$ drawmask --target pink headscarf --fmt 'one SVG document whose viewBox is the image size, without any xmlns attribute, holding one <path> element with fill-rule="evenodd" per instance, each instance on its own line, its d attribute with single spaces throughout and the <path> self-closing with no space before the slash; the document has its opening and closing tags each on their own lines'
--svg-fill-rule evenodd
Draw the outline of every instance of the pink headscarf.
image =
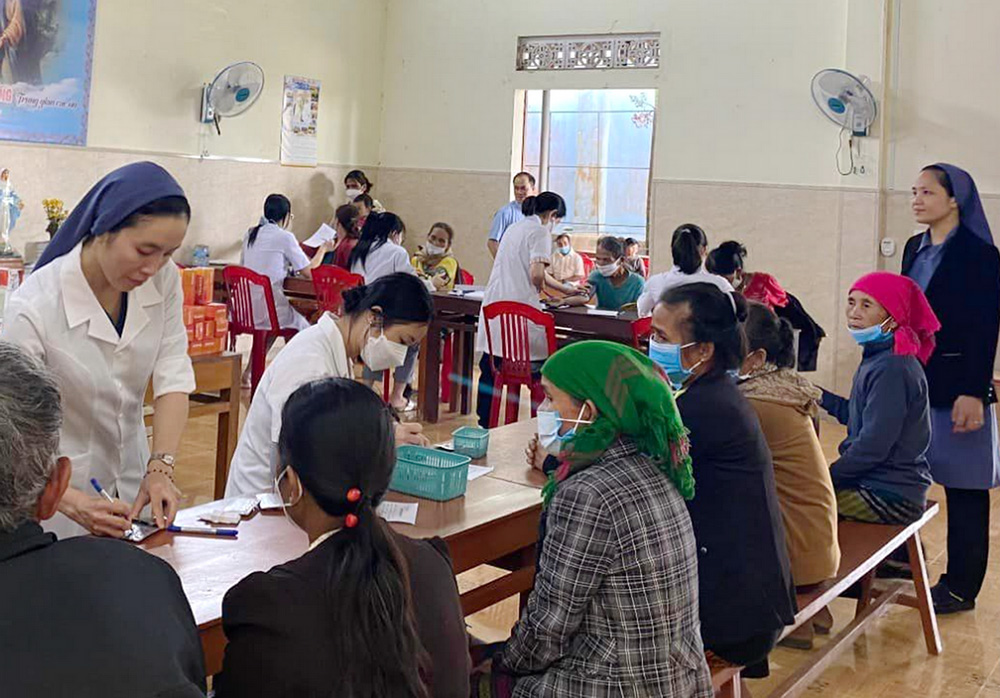
<svg viewBox="0 0 1000 698">
<path fill-rule="evenodd" d="M 884 271 L 878 271 L 863 276 L 852 286 L 851 290 L 858 290 L 871 296 L 882 305 L 899 326 L 895 331 L 895 345 L 894 352 L 899 355 L 914 355 L 925 365 L 935 349 L 935 333 L 942 327 L 919 285 L 907 277 Z"/>
</svg>

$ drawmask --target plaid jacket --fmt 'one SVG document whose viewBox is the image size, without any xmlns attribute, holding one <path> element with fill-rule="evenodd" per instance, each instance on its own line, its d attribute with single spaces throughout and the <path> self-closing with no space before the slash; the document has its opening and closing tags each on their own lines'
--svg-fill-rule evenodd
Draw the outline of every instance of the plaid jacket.
<svg viewBox="0 0 1000 698">
<path fill-rule="evenodd" d="M 503 666 L 520 676 L 513 695 L 523 698 L 687 697 L 710 698 L 713 694 L 699 629 L 696 542 L 684 501 L 669 480 L 629 440 L 615 443 L 594 465 L 562 482 L 550 505 L 534 587 L 526 607 L 499 659 Z"/>
</svg>

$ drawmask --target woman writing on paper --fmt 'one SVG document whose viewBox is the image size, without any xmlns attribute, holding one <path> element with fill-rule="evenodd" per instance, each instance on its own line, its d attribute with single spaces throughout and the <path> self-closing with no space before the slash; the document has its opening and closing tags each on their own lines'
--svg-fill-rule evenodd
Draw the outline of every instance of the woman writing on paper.
<svg viewBox="0 0 1000 698">
<path fill-rule="evenodd" d="M 44 362 L 57 377 L 65 406 L 59 453 L 72 459 L 74 465 L 71 484 L 48 528 L 63 537 L 87 533 L 121 537 L 144 506 L 151 504 L 153 520 L 162 528 L 174 521 L 180 494 L 174 484 L 174 459 L 188 415 L 188 394 L 196 387 L 182 317 L 182 293 L 179 275 L 171 257 L 184 241 L 191 211 L 181 187 L 163 168 L 147 161 L 124 166 L 101 179 L 81 200 L 45 250 L 30 277 L 10 301 L 2 339 L 17 344 Z M 148 447 L 142 402 L 151 379 L 154 399 L 152 456 Z M 116 498 L 111 503 L 93 493 L 89 483 L 92 477 Z"/>
</svg>

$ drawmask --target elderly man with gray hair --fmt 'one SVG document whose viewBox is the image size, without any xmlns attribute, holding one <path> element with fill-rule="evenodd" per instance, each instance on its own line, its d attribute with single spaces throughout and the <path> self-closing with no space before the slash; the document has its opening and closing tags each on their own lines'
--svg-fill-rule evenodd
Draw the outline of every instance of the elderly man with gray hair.
<svg viewBox="0 0 1000 698">
<path fill-rule="evenodd" d="M 38 523 L 53 516 L 70 480 L 71 461 L 57 455 L 62 410 L 58 388 L 44 367 L 13 344 L 0 341 L 0 649 L 0 694 L 8 698 L 61 695 L 184 698 L 204 695 L 205 685 L 202 650 L 192 614 L 176 573 L 166 563 L 123 541 L 86 537 L 57 541 L 55 534 L 44 532 Z"/>
</svg>

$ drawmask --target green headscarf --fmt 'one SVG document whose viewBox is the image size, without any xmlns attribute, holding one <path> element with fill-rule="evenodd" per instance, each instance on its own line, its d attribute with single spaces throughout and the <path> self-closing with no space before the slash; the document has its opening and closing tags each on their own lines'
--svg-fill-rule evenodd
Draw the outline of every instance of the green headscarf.
<svg viewBox="0 0 1000 698">
<path fill-rule="evenodd" d="M 663 473 L 670 478 L 685 499 L 694 497 L 694 484 L 687 431 L 682 422 L 667 381 L 660 368 L 646 356 L 626 345 L 605 341 L 583 341 L 568 346 L 552 355 L 542 367 L 542 375 L 557 387 L 579 401 L 590 400 L 595 404 L 599 414 L 593 423 L 579 426 L 559 457 L 561 462 L 543 489 L 543 503 L 547 506 L 561 481 L 591 465 L 621 436 L 628 436 L 643 453 L 651 457 Z"/>
</svg>

